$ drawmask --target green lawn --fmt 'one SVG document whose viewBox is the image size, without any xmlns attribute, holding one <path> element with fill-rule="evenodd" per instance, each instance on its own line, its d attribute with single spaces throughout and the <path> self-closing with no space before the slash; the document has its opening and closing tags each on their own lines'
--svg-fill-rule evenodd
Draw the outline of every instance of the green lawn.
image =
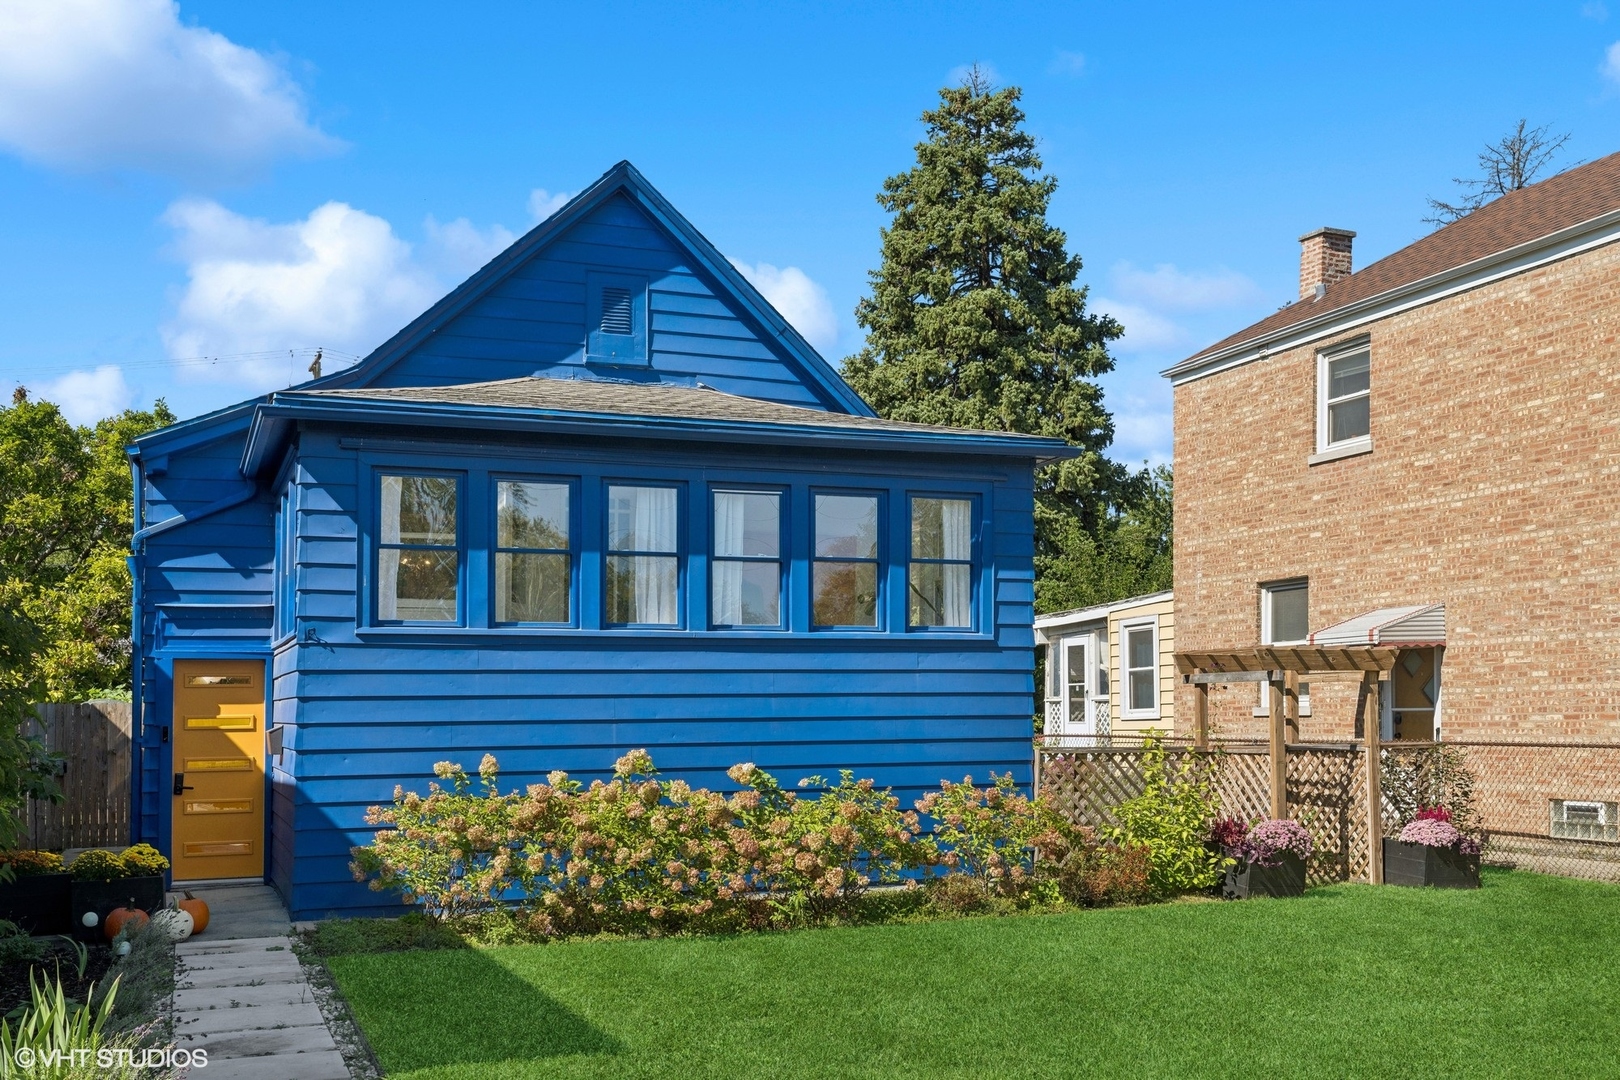
<svg viewBox="0 0 1620 1080">
<path fill-rule="evenodd" d="M 1489 870 L 1479 892 L 1337 886 L 1290 901 L 1194 902 L 1048 916 L 992 918 L 702 939 L 600 942 L 338 956 L 327 961 L 390 1079 L 498 1078 L 1280 1076 L 1381 1077 L 1620 1076 L 1620 887 Z"/>
</svg>

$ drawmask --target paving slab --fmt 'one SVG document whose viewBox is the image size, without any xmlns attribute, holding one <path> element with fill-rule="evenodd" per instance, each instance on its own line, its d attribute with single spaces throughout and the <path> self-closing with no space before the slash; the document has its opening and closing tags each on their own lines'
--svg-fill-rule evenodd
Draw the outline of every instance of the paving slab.
<svg viewBox="0 0 1620 1080">
<path fill-rule="evenodd" d="M 204 1012 L 248 1006 L 315 1001 L 314 994 L 307 984 L 300 981 L 249 985 L 187 988 L 176 991 L 174 1008 L 183 1012 Z"/>
<path fill-rule="evenodd" d="M 207 1069 L 192 1071 L 191 1075 L 199 1078 L 206 1076 L 208 1080 L 350 1080 L 351 1075 L 339 1051 L 331 1050 L 257 1057 L 216 1058 L 210 1054 Z"/>
<path fill-rule="evenodd" d="M 177 1030 L 189 1034 L 208 1034 L 319 1025 L 324 1031 L 324 1020 L 318 1006 L 311 1001 L 302 1003 L 282 1003 L 207 1011 L 189 1016 L 177 1025 Z"/>
<path fill-rule="evenodd" d="M 285 1028 L 222 1033 L 199 1033 L 195 1035 L 176 1031 L 177 1045 L 207 1049 L 211 1066 L 215 1059 L 270 1056 L 291 1058 L 302 1053 L 330 1050 L 337 1053 L 335 1042 L 323 1024 L 318 1026 L 305 1025 Z M 295 1070 L 290 1073 L 289 1080 L 294 1080 L 300 1075 Z"/>
</svg>

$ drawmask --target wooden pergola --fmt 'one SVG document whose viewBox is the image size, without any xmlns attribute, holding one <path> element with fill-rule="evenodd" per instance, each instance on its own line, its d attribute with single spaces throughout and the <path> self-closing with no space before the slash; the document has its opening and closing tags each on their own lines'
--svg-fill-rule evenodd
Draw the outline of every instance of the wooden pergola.
<svg viewBox="0 0 1620 1080">
<path fill-rule="evenodd" d="M 1271 817 L 1280 818 L 1287 816 L 1287 744 L 1299 741 L 1299 685 L 1302 677 L 1354 676 L 1361 682 L 1356 710 L 1365 739 L 1370 878 L 1375 883 L 1382 882 L 1382 864 L 1377 852 L 1382 834 L 1379 758 L 1380 741 L 1379 680 L 1395 666 L 1400 649 L 1390 646 L 1285 646 L 1275 645 L 1222 650 L 1190 650 L 1174 654 L 1181 681 L 1197 687 L 1193 741 L 1201 748 L 1209 745 L 1209 686 L 1248 682 L 1268 684 L 1271 797 Z"/>
</svg>

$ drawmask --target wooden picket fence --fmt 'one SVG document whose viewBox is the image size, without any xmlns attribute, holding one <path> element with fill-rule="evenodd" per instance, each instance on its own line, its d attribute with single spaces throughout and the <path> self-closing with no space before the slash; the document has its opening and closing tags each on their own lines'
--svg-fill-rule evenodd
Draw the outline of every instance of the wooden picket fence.
<svg viewBox="0 0 1620 1080">
<path fill-rule="evenodd" d="M 43 741 L 47 749 L 62 754 L 65 760 L 59 778 L 65 797 L 61 803 L 30 801 L 23 812 L 27 847 L 59 851 L 75 847 L 128 845 L 131 834 L 130 812 L 132 752 L 132 707 L 128 701 L 96 701 L 83 703 L 48 703 L 38 705 L 30 733 Z"/>
</svg>

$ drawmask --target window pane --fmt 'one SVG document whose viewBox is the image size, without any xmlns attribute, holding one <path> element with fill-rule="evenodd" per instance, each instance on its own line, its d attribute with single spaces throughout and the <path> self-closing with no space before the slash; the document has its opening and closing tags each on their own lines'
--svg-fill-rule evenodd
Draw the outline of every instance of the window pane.
<svg viewBox="0 0 1620 1080">
<path fill-rule="evenodd" d="M 1368 391 L 1370 386 L 1370 362 L 1368 353 L 1362 352 L 1357 354 L 1328 362 L 1329 387 L 1328 396 L 1330 400 L 1340 398 L 1352 394 Z"/>
<path fill-rule="evenodd" d="M 495 558 L 496 594 L 496 622 L 524 622 L 567 623 L 570 618 L 571 569 L 569 556 L 560 554 L 519 554 L 501 552 Z"/>
<path fill-rule="evenodd" d="M 1070 684 L 1078 689 L 1074 692 L 1078 693 L 1083 692 L 1085 680 L 1085 646 L 1077 644 L 1070 644 L 1065 649 L 1068 673 L 1067 677 Z"/>
<path fill-rule="evenodd" d="M 1308 587 L 1268 590 L 1268 596 L 1271 604 L 1270 635 L 1268 643 L 1304 641 L 1308 636 Z"/>
<path fill-rule="evenodd" d="M 912 557 L 924 559 L 971 560 L 971 501 L 958 499 L 914 498 L 912 502 L 911 535 Z"/>
<path fill-rule="evenodd" d="M 1153 632 L 1151 628 L 1144 627 L 1127 631 L 1127 667 L 1131 669 L 1151 668 L 1156 667 L 1153 652 Z"/>
<path fill-rule="evenodd" d="M 714 498 L 714 554 L 718 557 L 736 556 L 777 557 L 780 553 L 780 496 L 774 493 L 740 492 L 716 492 Z"/>
<path fill-rule="evenodd" d="M 1129 697 L 1130 695 L 1130 710 L 1153 710 L 1156 706 L 1156 672 L 1152 670 L 1130 672 Z"/>
<path fill-rule="evenodd" d="M 971 567 L 966 564 L 912 563 L 910 567 L 910 625 L 966 628 L 971 626 Z"/>
<path fill-rule="evenodd" d="M 677 550 L 676 540 L 677 494 L 674 488 L 657 487 L 608 486 L 609 514 L 609 551 L 673 552 Z"/>
<path fill-rule="evenodd" d="M 397 549 L 379 550 L 378 617 L 383 620 L 454 622 L 457 618 L 458 557 L 456 551 Z"/>
<path fill-rule="evenodd" d="M 457 484 L 453 477 L 385 475 L 381 477 L 381 539 L 383 543 L 395 543 L 452 546 L 456 544 Z"/>
<path fill-rule="evenodd" d="M 510 481 L 502 481 L 497 484 L 497 543 L 499 547 L 567 549 L 569 545 L 569 486 L 565 484 Z"/>
<path fill-rule="evenodd" d="M 878 498 L 868 496 L 817 495 L 815 501 L 815 555 L 819 557 L 874 559 L 878 557 Z"/>
<path fill-rule="evenodd" d="M 814 565 L 813 582 L 813 619 L 817 626 L 876 626 L 877 566 L 872 563 L 818 562 Z"/>
<path fill-rule="evenodd" d="M 608 622 L 624 624 L 677 625 L 677 559 L 666 556 L 610 556 L 607 560 L 607 582 Z"/>
<path fill-rule="evenodd" d="M 716 561 L 713 565 L 713 621 L 722 625 L 752 625 L 779 626 L 780 564 L 776 561 L 756 562 Z"/>
<path fill-rule="evenodd" d="M 1370 397 L 1364 396 L 1328 406 L 1329 424 L 1329 442 L 1333 443 L 1369 435 L 1370 429 Z"/>
</svg>

